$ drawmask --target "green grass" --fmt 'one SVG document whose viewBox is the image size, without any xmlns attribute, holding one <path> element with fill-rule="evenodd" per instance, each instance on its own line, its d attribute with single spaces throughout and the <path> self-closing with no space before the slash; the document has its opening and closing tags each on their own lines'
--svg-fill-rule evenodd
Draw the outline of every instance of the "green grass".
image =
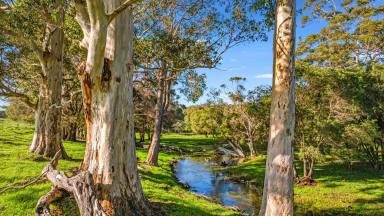
<svg viewBox="0 0 384 216">
<path fill-rule="evenodd" d="M 295 186 L 295 215 L 384 215 L 384 174 L 370 169 L 363 165 L 357 165 L 350 171 L 342 164 L 328 162 L 316 166 L 315 179 L 319 184 L 315 186 Z M 239 215 L 238 213 L 228 210 L 218 205 L 196 197 L 178 185 L 172 176 L 170 164 L 173 160 L 183 156 L 177 153 L 164 151 L 160 152 L 158 167 L 149 167 L 144 164 L 147 152 L 138 148 L 137 153 L 139 160 L 139 168 L 145 195 L 157 210 L 159 215 Z M 33 126 L 25 123 L 20 123 L 0 118 L 0 188 L 13 183 L 22 181 L 39 175 L 43 167 L 47 164 L 48 160 L 31 154 L 27 151 L 33 135 Z M 0 195 L 0 215 L 34 215 L 34 208 L 38 198 L 50 190 L 50 184 L 45 182 L 23 189 L 9 191 Z M 209 155 L 220 140 L 202 135 L 174 134 L 165 134 L 162 138 L 162 144 L 175 146 L 193 151 L 195 155 Z M 261 194 L 264 173 L 265 157 L 259 156 L 233 167 L 220 168 L 221 170 L 228 173 L 231 177 L 246 180 L 257 187 Z M 62 215 L 78 215 L 76 206 L 72 199 L 66 199 L 54 205 L 56 213 Z M 67 152 L 73 158 L 81 160 L 83 155 L 84 143 L 78 142 L 63 142 Z M 60 160 L 58 168 L 70 174 L 72 168 L 78 167 L 79 163 Z"/>
<path fill-rule="evenodd" d="M 295 210 L 295 215 L 362 215 L 371 216 L 375 215 L 379 216 L 384 215 L 384 173 L 372 170 L 364 164 L 357 165 L 351 170 L 347 169 L 344 164 L 333 162 L 328 162 L 316 166 L 315 175 L 316 186 L 295 186 L 294 192 Z M 261 192 L 264 178 L 265 166 L 265 156 L 260 156 L 235 166 L 220 169 L 225 172 L 235 179 L 244 179 L 258 186 Z M 298 173 L 301 174 L 302 170 L 298 166 Z"/>
<path fill-rule="evenodd" d="M 181 157 L 181 155 L 171 152 L 167 152 L 161 151 L 159 157 L 159 167 L 149 167 L 143 164 L 147 154 L 146 150 L 138 149 L 137 153 L 139 160 L 139 167 L 144 193 L 153 206 L 155 206 L 159 215 L 172 215 L 176 216 L 189 215 L 239 215 L 239 213 L 228 210 L 217 204 L 212 203 L 193 195 L 177 184 L 172 175 L 170 164 L 175 158 Z M 0 119 L 0 188 L 13 183 L 21 182 L 25 180 L 39 175 L 44 167 L 48 162 L 48 160 L 29 153 L 27 151 L 33 135 L 33 126 L 25 123 L 20 123 L 5 119 Z M 50 187 L 49 182 L 45 182 L 22 189 L 8 191 L 0 196 L 0 215 L 34 215 L 34 208 L 39 197 L 49 191 Z M 213 143 L 214 139 L 202 136 L 190 135 L 182 135 L 170 134 L 163 137 L 162 144 L 174 144 L 175 146 L 184 147 L 195 151 L 199 151 L 203 148 L 201 146 Z M 72 199 L 66 199 L 56 204 L 54 210 L 58 215 L 74 215 L 78 214 L 75 204 Z M 78 142 L 64 142 L 65 149 L 69 155 L 75 159 L 82 159 L 84 148 L 84 143 Z M 79 166 L 79 162 L 72 162 L 60 160 L 58 168 L 70 174 L 71 169 Z"/>
</svg>

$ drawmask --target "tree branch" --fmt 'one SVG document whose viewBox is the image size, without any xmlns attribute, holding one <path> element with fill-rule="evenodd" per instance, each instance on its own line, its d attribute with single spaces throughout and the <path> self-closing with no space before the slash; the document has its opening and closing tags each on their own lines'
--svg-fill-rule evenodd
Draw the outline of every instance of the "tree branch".
<svg viewBox="0 0 384 216">
<path fill-rule="evenodd" d="M 1 82 L 0 83 L 0 89 L 4 91 L 0 91 L 0 96 L 7 97 L 11 97 L 20 98 L 22 102 L 23 102 L 29 107 L 35 110 L 36 104 L 33 103 L 29 97 L 25 94 L 17 92 L 10 87 Z"/>
<path fill-rule="evenodd" d="M 127 0 L 123 3 L 111 13 L 109 14 L 107 14 L 108 19 L 108 23 L 111 23 L 113 20 L 115 18 L 122 12 L 127 8 L 131 6 L 140 1 L 142 0 Z"/>
</svg>

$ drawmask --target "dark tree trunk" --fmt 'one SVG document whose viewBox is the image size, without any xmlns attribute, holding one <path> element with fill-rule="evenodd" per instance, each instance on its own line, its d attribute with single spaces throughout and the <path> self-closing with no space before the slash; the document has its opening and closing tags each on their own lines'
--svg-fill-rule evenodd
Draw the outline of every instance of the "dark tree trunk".
<svg viewBox="0 0 384 216">
<path fill-rule="evenodd" d="M 164 109 L 164 80 L 163 75 L 162 73 L 159 81 L 157 96 L 155 111 L 155 115 L 154 130 L 152 135 L 151 144 L 148 153 L 146 162 L 148 165 L 152 165 L 156 166 L 158 162 L 158 157 L 160 145 L 161 132 L 162 128 L 163 117 Z M 164 73 L 166 72 L 164 71 L 161 72 Z"/>
<path fill-rule="evenodd" d="M 144 142 L 145 140 L 145 135 L 144 131 L 140 131 L 140 142 Z"/>
<path fill-rule="evenodd" d="M 72 141 L 76 141 L 77 139 L 77 131 L 78 129 L 76 124 L 74 123 L 70 123 L 68 127 L 63 129 L 63 134 L 62 138 L 65 140 Z"/>
</svg>

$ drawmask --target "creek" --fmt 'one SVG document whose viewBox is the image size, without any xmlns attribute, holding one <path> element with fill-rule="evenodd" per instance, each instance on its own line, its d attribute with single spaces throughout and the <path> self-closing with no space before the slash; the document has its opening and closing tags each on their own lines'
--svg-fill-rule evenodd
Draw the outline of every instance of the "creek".
<svg viewBox="0 0 384 216">
<path fill-rule="evenodd" d="M 231 173 L 220 171 L 220 162 L 216 159 L 199 158 L 191 157 L 187 157 L 177 161 L 174 167 L 175 176 L 180 183 L 189 186 L 189 191 L 208 197 L 211 200 L 222 205 L 230 207 L 235 207 L 239 209 L 244 213 L 248 215 L 257 215 L 260 202 L 260 191 L 255 187 L 249 184 L 245 181 L 237 180 L 231 177 Z"/>
</svg>

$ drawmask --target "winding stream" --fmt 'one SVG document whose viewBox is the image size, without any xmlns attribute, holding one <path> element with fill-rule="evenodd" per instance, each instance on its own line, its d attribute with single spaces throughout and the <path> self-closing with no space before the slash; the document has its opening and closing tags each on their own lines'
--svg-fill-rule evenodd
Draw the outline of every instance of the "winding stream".
<svg viewBox="0 0 384 216">
<path fill-rule="evenodd" d="M 260 197 L 256 189 L 251 189 L 251 187 L 245 183 L 237 182 L 230 180 L 228 174 L 215 170 L 215 168 L 219 167 L 217 163 L 213 161 L 204 161 L 204 159 L 187 157 L 188 158 L 181 159 L 177 162 L 174 168 L 176 178 L 182 183 L 190 186 L 189 190 L 198 194 L 208 196 L 216 202 L 226 206 L 237 207 L 243 212 L 250 215 L 257 215 Z"/>
</svg>

